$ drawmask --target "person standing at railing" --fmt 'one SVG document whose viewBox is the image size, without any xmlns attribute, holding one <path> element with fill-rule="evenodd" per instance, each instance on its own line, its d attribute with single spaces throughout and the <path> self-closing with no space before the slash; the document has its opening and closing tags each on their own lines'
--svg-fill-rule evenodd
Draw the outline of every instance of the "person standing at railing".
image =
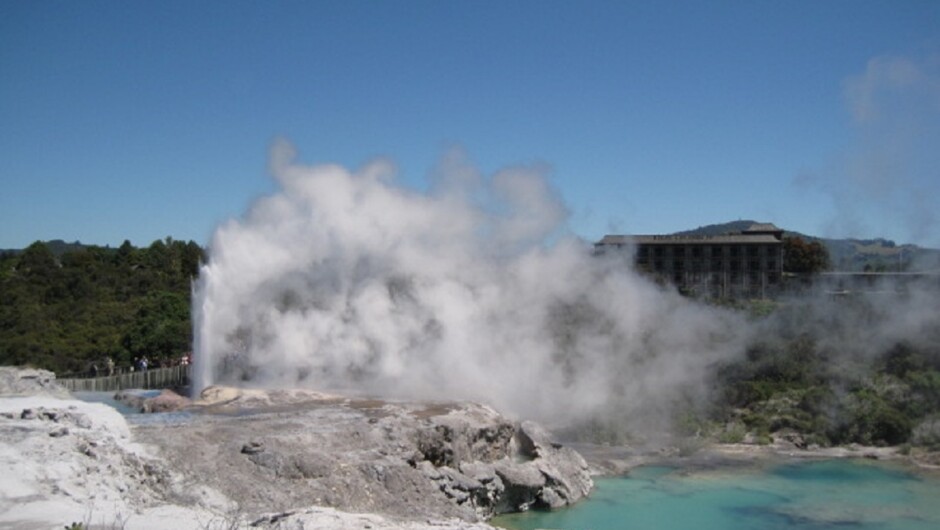
<svg viewBox="0 0 940 530">
<path fill-rule="evenodd" d="M 114 376 L 115 364 L 112 358 L 109 356 L 106 361 L 107 370 L 108 376 Z"/>
</svg>

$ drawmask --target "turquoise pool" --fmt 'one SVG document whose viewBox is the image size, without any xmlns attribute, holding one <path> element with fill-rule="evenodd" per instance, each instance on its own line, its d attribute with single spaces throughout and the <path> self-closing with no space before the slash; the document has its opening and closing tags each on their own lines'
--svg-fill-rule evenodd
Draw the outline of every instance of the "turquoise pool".
<svg viewBox="0 0 940 530">
<path fill-rule="evenodd" d="M 734 467 L 706 470 L 690 470 L 666 467 L 643 467 L 635 469 L 627 477 L 599 479 L 591 498 L 572 508 L 554 512 L 532 512 L 495 518 L 493 524 L 513 529 L 614 530 L 642 529 L 689 530 L 785 529 L 940 530 L 940 475 L 916 474 L 900 466 L 862 460 L 829 460 L 809 462 L 797 462 L 746 468 Z"/>
</svg>

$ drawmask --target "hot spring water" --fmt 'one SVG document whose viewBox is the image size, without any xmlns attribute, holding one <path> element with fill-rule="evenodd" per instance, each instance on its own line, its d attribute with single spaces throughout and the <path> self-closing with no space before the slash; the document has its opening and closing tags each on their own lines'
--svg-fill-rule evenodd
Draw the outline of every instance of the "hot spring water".
<svg viewBox="0 0 940 530">
<path fill-rule="evenodd" d="M 663 467 L 645 467 L 636 469 L 624 478 L 600 478 L 591 497 L 573 508 L 550 513 L 532 512 L 499 517 L 493 521 L 497 525 L 518 530 L 536 529 L 599 530 L 660 529 L 664 530 L 817 529 L 842 527 L 864 530 L 934 530 L 940 527 L 940 474 L 916 475 L 898 466 L 868 461 L 830 460 L 779 464 L 763 468 L 728 468 L 704 471 L 692 471 Z"/>
</svg>

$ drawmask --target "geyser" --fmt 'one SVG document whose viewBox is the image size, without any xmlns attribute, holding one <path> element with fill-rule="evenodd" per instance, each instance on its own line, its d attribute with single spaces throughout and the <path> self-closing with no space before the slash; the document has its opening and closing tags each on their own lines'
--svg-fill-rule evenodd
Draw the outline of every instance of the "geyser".
<svg viewBox="0 0 940 530">
<path fill-rule="evenodd" d="M 281 142 L 273 147 L 271 169 L 280 189 L 256 201 L 244 218 L 223 223 L 214 234 L 208 262 L 203 266 L 194 296 L 196 392 L 214 383 L 328 389 L 387 396 L 477 400 L 521 416 L 557 423 L 614 411 L 621 417 L 661 416 L 681 398 L 694 401 L 704 396 L 710 365 L 740 353 L 744 341 L 735 314 L 688 301 L 636 275 L 623 258 L 592 257 L 589 245 L 565 232 L 566 209 L 538 168 L 509 168 L 484 177 L 455 152 L 444 157 L 429 192 L 419 192 L 396 185 L 391 164 L 379 161 L 353 172 L 335 165 L 308 167 L 295 163 L 293 149 Z"/>
</svg>

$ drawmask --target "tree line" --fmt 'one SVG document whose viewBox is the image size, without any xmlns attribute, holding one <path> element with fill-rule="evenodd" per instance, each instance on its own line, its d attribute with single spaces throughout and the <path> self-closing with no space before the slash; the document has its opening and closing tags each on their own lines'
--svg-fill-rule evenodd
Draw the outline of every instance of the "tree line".
<svg viewBox="0 0 940 530">
<path fill-rule="evenodd" d="M 146 356 L 154 362 L 167 357 L 177 359 L 192 348 L 192 326 L 190 316 L 191 285 L 205 256 L 204 250 L 193 241 L 183 242 L 168 237 L 145 248 L 136 248 L 127 240 L 118 248 L 84 245 L 59 241 L 35 242 L 24 251 L 0 251 L 0 365 L 30 365 L 63 373 L 89 371 L 93 364 L 103 367 L 109 357 L 119 366 L 130 366 L 136 357 Z M 817 242 L 808 243 L 798 238 L 786 238 L 785 243 L 786 271 L 814 272 L 828 268 L 828 256 L 824 247 Z"/>
<path fill-rule="evenodd" d="M 169 237 L 139 249 L 127 241 L 117 248 L 36 242 L 21 252 L 7 251 L 0 253 L 0 365 L 29 365 L 62 373 L 87 372 L 94 363 L 101 368 L 110 356 L 118 366 L 129 366 L 135 357 L 146 356 L 151 359 L 178 358 L 191 349 L 192 327 L 190 316 L 191 286 L 205 257 L 204 250 L 194 242 L 176 241 Z"/>
</svg>

